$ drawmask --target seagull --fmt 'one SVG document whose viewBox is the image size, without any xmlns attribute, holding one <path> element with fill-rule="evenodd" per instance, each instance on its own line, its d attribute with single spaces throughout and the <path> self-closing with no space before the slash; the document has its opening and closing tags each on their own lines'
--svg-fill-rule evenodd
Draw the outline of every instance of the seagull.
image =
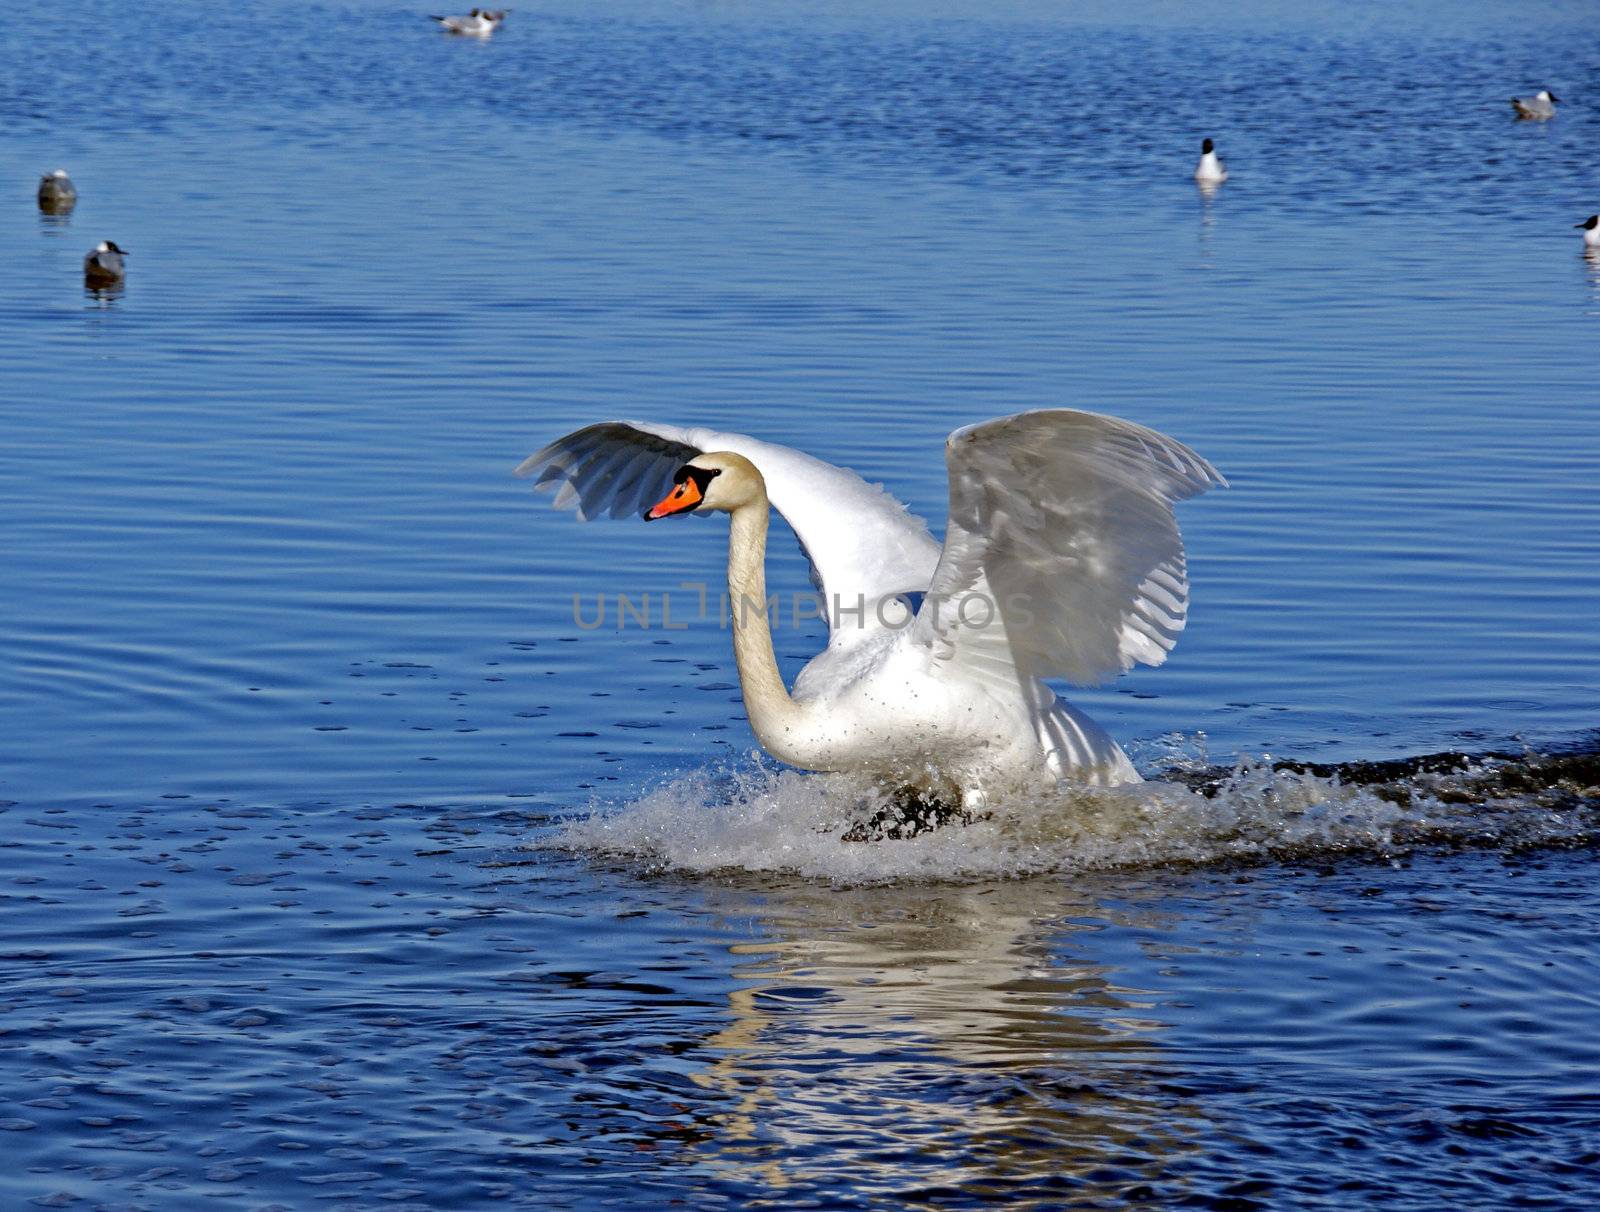
<svg viewBox="0 0 1600 1212">
<path fill-rule="evenodd" d="M 1519 119 L 1546 120 L 1553 118 L 1556 112 L 1555 107 L 1559 100 L 1547 89 L 1542 89 L 1531 98 L 1513 98 L 1509 101 L 1514 108 Z"/>
<path fill-rule="evenodd" d="M 125 276 L 124 257 L 129 254 L 112 241 L 102 241 L 85 257 L 84 266 L 85 284 L 92 288 L 120 285 Z"/>
<path fill-rule="evenodd" d="M 1586 221 L 1573 226 L 1585 232 L 1583 237 L 1586 250 L 1600 253 L 1600 214 L 1590 216 Z"/>
<path fill-rule="evenodd" d="M 1201 148 L 1202 154 L 1194 173 L 1194 180 L 1203 183 L 1219 183 L 1228 179 L 1228 172 L 1216 153 L 1213 140 L 1208 137 L 1203 140 Z"/>
<path fill-rule="evenodd" d="M 69 211 L 77 202 L 77 192 L 65 169 L 58 169 L 41 179 L 38 189 L 37 198 L 39 208 L 45 212 L 54 214 Z"/>
<path fill-rule="evenodd" d="M 441 17 L 436 15 L 430 18 L 440 23 L 445 31 L 452 34 L 482 37 L 486 37 L 493 33 L 504 20 L 510 10 L 482 10 L 474 7 L 466 16 Z"/>
</svg>

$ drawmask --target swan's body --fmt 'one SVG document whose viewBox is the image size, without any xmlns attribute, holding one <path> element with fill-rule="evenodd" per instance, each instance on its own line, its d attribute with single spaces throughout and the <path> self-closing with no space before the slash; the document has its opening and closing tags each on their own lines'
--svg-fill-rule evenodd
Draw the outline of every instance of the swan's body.
<svg viewBox="0 0 1600 1212">
<path fill-rule="evenodd" d="M 1582 230 L 1585 248 L 1587 252 L 1600 252 L 1600 215 L 1593 215 L 1582 223 L 1575 225 L 1576 228 Z"/>
<path fill-rule="evenodd" d="M 1172 505 L 1223 481 L 1211 466 L 1182 444 L 1130 422 L 1066 409 L 1022 414 L 957 430 L 949 439 L 950 519 L 943 547 L 898 500 L 852 473 L 797 451 L 742 435 L 654 424 L 611 421 L 576 431 L 533 455 L 519 468 L 586 518 L 634 514 L 674 481 L 678 487 L 645 514 L 651 518 L 698 508 L 730 513 L 728 577 L 736 660 L 752 732 L 772 755 L 804 769 L 863 772 L 972 806 L 992 791 L 1053 785 L 1062 779 L 1109 786 L 1140 779 L 1118 744 L 1094 722 L 1059 699 L 1041 678 L 1060 677 L 1085 685 L 1103 681 L 1139 663 L 1160 664 L 1184 625 L 1187 603 L 1185 560 Z M 771 507 L 783 512 L 814 566 L 830 626 L 829 643 L 786 690 L 773 651 L 763 570 Z M 924 595 L 913 617 L 904 595 Z"/>
<path fill-rule="evenodd" d="M 1202 152 L 1193 175 L 1195 180 L 1202 184 L 1220 184 L 1228 179 L 1227 170 L 1215 150 L 1213 141 L 1210 137 L 1203 139 Z"/>
<path fill-rule="evenodd" d="M 57 214 L 72 210 L 77 200 L 77 191 L 65 169 L 58 169 L 42 178 L 37 193 L 37 201 L 39 208 L 47 213 Z"/>
<path fill-rule="evenodd" d="M 1531 98 L 1512 98 L 1510 102 L 1519 119 L 1540 120 L 1547 120 L 1555 117 L 1557 100 L 1549 90 L 1541 90 Z"/>
<path fill-rule="evenodd" d="M 504 20 L 508 10 L 481 10 L 474 7 L 466 16 L 435 16 L 431 18 L 440 24 L 445 31 L 452 34 L 481 37 L 487 37 L 493 33 Z"/>
</svg>

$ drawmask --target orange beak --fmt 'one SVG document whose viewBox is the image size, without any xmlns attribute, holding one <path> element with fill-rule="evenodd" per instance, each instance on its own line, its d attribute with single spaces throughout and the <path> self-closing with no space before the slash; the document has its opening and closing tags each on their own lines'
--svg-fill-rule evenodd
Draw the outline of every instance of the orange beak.
<svg viewBox="0 0 1600 1212">
<path fill-rule="evenodd" d="M 671 492 L 659 502 L 644 512 L 643 517 L 646 521 L 653 520 L 694 509 L 703 499 L 702 490 L 692 477 L 686 477 L 681 483 L 677 484 Z"/>
</svg>

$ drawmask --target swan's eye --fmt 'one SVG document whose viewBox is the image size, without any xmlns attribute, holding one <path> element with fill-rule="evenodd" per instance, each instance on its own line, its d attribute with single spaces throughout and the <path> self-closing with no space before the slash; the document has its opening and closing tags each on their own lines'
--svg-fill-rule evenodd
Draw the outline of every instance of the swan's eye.
<svg viewBox="0 0 1600 1212">
<path fill-rule="evenodd" d="M 708 469 L 685 465 L 674 474 L 675 488 L 661 501 L 644 512 L 645 519 L 650 520 L 692 510 L 702 502 L 710 481 L 720 474 L 720 469 Z"/>
<path fill-rule="evenodd" d="M 692 465 L 685 465 L 677 470 L 673 478 L 673 484 L 680 485 L 691 480 L 697 484 L 702 494 L 707 490 L 710 480 L 721 474 L 721 469 L 716 468 L 710 469 L 697 467 Z"/>
</svg>

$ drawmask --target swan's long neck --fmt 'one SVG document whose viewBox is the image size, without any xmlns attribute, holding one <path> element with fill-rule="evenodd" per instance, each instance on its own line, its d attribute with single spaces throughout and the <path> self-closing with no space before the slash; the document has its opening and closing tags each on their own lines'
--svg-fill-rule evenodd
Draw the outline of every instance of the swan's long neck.
<svg viewBox="0 0 1600 1212">
<path fill-rule="evenodd" d="M 759 499 L 732 510 L 728 562 L 728 589 L 732 613 L 735 658 L 748 718 L 755 736 L 767 750 L 784 761 L 804 765 L 803 756 L 797 751 L 802 713 L 788 693 L 777 665 L 767 609 L 764 565 L 770 508 L 764 493 Z"/>
</svg>

